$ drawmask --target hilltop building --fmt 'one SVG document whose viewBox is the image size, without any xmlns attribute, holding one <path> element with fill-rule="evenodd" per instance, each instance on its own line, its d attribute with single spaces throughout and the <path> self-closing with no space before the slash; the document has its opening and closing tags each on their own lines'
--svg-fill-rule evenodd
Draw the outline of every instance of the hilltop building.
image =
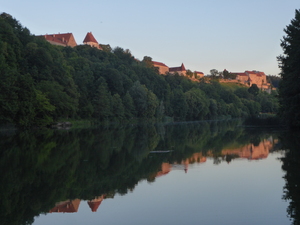
<svg viewBox="0 0 300 225">
<path fill-rule="evenodd" d="M 158 68 L 159 75 L 160 74 L 165 74 L 169 72 L 169 67 L 165 65 L 166 64 L 160 62 L 152 61 L 154 67 Z"/>
<path fill-rule="evenodd" d="M 195 71 L 194 72 L 197 76 L 198 80 L 199 79 L 204 77 L 204 73 L 203 72 Z"/>
<path fill-rule="evenodd" d="M 180 67 L 171 67 L 169 68 L 169 72 L 175 74 L 173 73 L 178 73 L 180 75 L 186 76 L 186 70 L 184 64 L 182 63 Z"/>
<path fill-rule="evenodd" d="M 241 83 L 247 85 L 251 86 L 252 84 L 256 84 L 258 88 L 259 88 L 266 91 L 267 90 L 271 90 L 271 84 L 267 82 L 267 79 L 265 73 L 263 72 L 252 70 L 254 71 L 245 71 L 244 73 L 240 72 L 234 73 L 236 72 L 233 72 L 229 73 L 232 74 L 236 75 L 236 80 Z"/>
<path fill-rule="evenodd" d="M 84 40 L 83 41 L 84 44 L 87 45 L 91 45 L 89 46 L 94 47 L 100 50 L 102 50 L 102 49 L 97 41 L 94 37 L 92 33 L 93 32 L 88 32 Z"/>
<path fill-rule="evenodd" d="M 60 34 L 61 33 L 57 34 L 49 34 L 37 36 L 43 38 L 47 41 L 53 45 L 57 45 L 66 47 L 67 46 L 73 47 L 77 46 L 77 44 L 74 37 L 72 33 L 64 33 Z"/>
<path fill-rule="evenodd" d="M 185 76 L 187 76 L 186 72 L 187 72 L 183 63 L 182 63 L 180 67 L 173 67 L 169 68 L 166 64 L 162 63 L 163 62 L 152 61 L 154 67 L 158 69 L 159 74 L 163 74 L 164 75 L 168 73 L 174 74 L 177 73 L 180 75 Z M 203 72 L 195 71 L 194 70 L 194 74 L 196 75 L 195 79 L 194 77 L 190 77 L 188 78 L 194 81 L 199 81 L 197 80 L 204 77 L 204 73 Z"/>
<path fill-rule="evenodd" d="M 77 46 L 77 44 L 74 37 L 72 33 L 64 33 L 60 34 L 51 34 L 41 35 L 37 37 L 43 38 L 50 43 L 54 45 L 57 45 L 66 47 L 68 46 L 73 47 Z M 100 50 L 102 50 L 101 46 L 99 44 L 93 35 L 92 32 L 88 32 L 83 41 L 83 44 L 88 45 L 89 45 L 92 47 L 94 47 Z"/>
</svg>

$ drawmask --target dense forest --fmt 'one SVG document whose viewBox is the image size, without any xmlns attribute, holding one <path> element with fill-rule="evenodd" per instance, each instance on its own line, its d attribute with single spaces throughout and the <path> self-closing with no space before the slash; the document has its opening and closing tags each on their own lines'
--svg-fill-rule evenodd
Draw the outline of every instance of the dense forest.
<svg viewBox="0 0 300 225">
<path fill-rule="evenodd" d="M 73 48 L 52 45 L 44 40 L 33 35 L 14 18 L 3 12 L 0 16 L 0 79 L 0 124 L 6 124 L 11 123 L 22 127 L 39 126 L 45 126 L 57 121 L 71 119 L 86 119 L 96 121 L 121 121 L 135 119 L 150 119 L 161 120 L 165 118 L 170 118 L 175 121 L 188 121 L 229 117 L 233 118 L 255 116 L 261 112 L 276 113 L 279 106 L 275 93 L 270 94 L 260 91 L 256 86 L 235 88 L 224 86 L 216 81 L 204 82 L 193 82 L 188 78 L 175 74 L 159 75 L 153 65 L 150 57 L 146 57 L 141 61 L 136 59 L 130 52 L 119 47 L 112 49 L 106 45 L 103 51 L 84 45 L 80 45 Z"/>
<path fill-rule="evenodd" d="M 280 108 L 279 113 L 280 117 L 291 127 L 300 127 L 300 68 L 300 10 L 295 10 L 295 18 L 291 22 L 284 30 L 286 34 L 281 42 L 281 46 L 283 50 L 283 55 L 278 56 L 279 65 L 281 69 L 281 73 L 282 81 L 280 82 L 279 91 Z"/>
</svg>

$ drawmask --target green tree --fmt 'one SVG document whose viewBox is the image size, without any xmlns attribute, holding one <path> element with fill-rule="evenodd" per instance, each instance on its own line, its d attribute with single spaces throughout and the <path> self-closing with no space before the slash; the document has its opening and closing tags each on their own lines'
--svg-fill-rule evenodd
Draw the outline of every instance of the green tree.
<svg viewBox="0 0 300 225">
<path fill-rule="evenodd" d="M 118 94 L 114 94 L 112 97 L 112 104 L 111 102 L 112 108 L 112 114 L 114 118 L 121 120 L 124 118 L 124 106 L 122 102 L 122 100 Z"/>
<path fill-rule="evenodd" d="M 135 106 L 132 98 L 129 92 L 127 90 L 127 92 L 123 98 L 122 100 L 124 107 L 124 114 L 126 118 L 131 118 L 136 116 Z"/>
<path fill-rule="evenodd" d="M 300 11 L 296 9 L 295 14 L 295 18 L 291 20 L 291 22 L 284 30 L 286 34 L 281 42 L 281 46 L 283 50 L 283 55 L 278 57 L 279 65 L 281 71 L 281 75 L 282 79 L 279 88 L 280 111 L 279 113 L 289 126 L 296 127 L 300 127 L 300 87 L 299 83 L 300 73 Z"/>
<path fill-rule="evenodd" d="M 185 96 L 188 107 L 187 118 L 190 120 L 202 120 L 208 114 L 209 110 L 209 101 L 201 90 L 197 88 L 194 88 L 185 93 Z"/>
<path fill-rule="evenodd" d="M 103 81 L 98 88 L 96 94 L 93 99 L 94 117 L 95 118 L 101 121 L 109 119 L 109 116 L 110 118 L 112 114 L 111 111 L 111 95 L 107 88 L 107 85 L 105 81 L 103 79 Z"/>
<path fill-rule="evenodd" d="M 50 104 L 49 99 L 40 91 L 36 90 L 36 106 L 35 108 L 36 110 L 34 123 L 35 125 L 40 127 L 48 125 L 52 122 L 53 122 L 53 119 L 51 113 L 52 112 L 56 109 L 55 108 L 54 106 Z"/>
<path fill-rule="evenodd" d="M 182 90 L 180 89 L 175 89 L 172 95 L 171 96 L 171 104 L 173 111 L 173 115 L 175 120 L 179 120 L 184 121 L 186 118 L 187 113 L 188 109 L 188 107 L 185 96 Z"/>
<path fill-rule="evenodd" d="M 102 51 L 108 52 L 112 52 L 112 49 L 110 45 L 109 44 L 105 45 L 106 44 L 100 44 L 100 47 L 104 50 Z"/>
<path fill-rule="evenodd" d="M 216 79 L 220 78 L 219 75 L 219 71 L 215 69 L 211 69 L 210 71 L 210 75 L 212 79 Z"/>
<path fill-rule="evenodd" d="M 143 60 L 142 61 L 142 62 L 145 66 L 149 68 L 153 68 L 153 65 L 152 58 L 148 56 L 144 56 Z"/>
<path fill-rule="evenodd" d="M 252 84 L 250 88 L 248 90 L 249 93 L 255 96 L 257 96 L 259 92 L 259 89 L 256 84 Z"/>
<path fill-rule="evenodd" d="M 191 78 L 195 75 L 194 74 L 191 70 L 188 69 L 186 72 L 186 76 L 187 76 Z"/>
<path fill-rule="evenodd" d="M 141 85 L 139 81 L 136 81 L 130 90 L 130 94 L 132 98 L 137 112 L 137 116 L 142 118 L 147 116 L 147 106 L 148 108 L 147 101 L 147 94 L 148 90 L 145 85 Z"/>
<path fill-rule="evenodd" d="M 148 90 L 147 95 L 147 117 L 149 118 L 153 118 L 156 112 L 156 110 L 159 104 L 158 100 L 155 94 L 150 90 Z"/>
</svg>

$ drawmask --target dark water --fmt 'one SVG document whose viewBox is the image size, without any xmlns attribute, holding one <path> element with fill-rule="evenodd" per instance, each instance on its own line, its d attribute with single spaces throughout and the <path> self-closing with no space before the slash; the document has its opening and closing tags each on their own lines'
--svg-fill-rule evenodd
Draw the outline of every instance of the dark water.
<svg viewBox="0 0 300 225">
<path fill-rule="evenodd" d="M 2 132 L 0 138 L 0 166 L 1 172 L 0 185 L 0 224 L 20 225 L 25 224 L 45 225 L 50 224 L 227 224 L 299 224 L 300 192 L 300 140 L 299 132 L 291 132 L 267 129 L 246 129 L 241 126 L 240 121 L 224 121 L 222 122 L 207 122 L 161 125 L 135 125 L 69 130 L 38 130 L 22 132 Z"/>
</svg>

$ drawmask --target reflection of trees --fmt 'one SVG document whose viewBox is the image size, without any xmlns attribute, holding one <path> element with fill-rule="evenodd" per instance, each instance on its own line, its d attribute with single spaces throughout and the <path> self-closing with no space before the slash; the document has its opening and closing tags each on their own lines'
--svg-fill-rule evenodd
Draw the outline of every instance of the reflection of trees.
<svg viewBox="0 0 300 225">
<path fill-rule="evenodd" d="M 300 150 L 300 140 L 299 138 L 300 132 L 287 133 L 282 136 L 282 140 L 284 149 L 287 149 L 284 157 L 281 159 L 283 163 L 282 168 L 286 173 L 284 177 L 286 183 L 284 188 L 284 192 L 283 199 L 289 202 L 289 207 L 287 208 L 287 212 L 289 216 L 295 225 L 300 223 Z"/>
<path fill-rule="evenodd" d="M 154 181 L 156 175 L 161 169 L 162 162 L 173 163 L 180 163 L 185 160 L 193 159 L 193 154 L 198 153 L 204 156 L 209 152 L 213 152 L 214 156 L 219 157 L 222 149 L 229 146 L 240 146 L 250 143 L 253 137 L 261 138 L 265 133 L 257 135 L 254 131 L 248 132 L 241 127 L 239 120 L 225 121 L 171 124 L 154 126 L 154 124 L 107 127 L 79 130 L 59 131 L 49 130 L 30 132 L 21 132 L 0 137 L 0 168 L 2 172 L 0 179 L 0 190 L 1 203 L 0 208 L 0 218 L 1 224 L 31 224 L 35 215 L 48 212 L 57 202 L 76 199 L 92 199 L 103 194 L 112 198 L 115 194 L 126 194 L 129 190 L 133 190 L 136 184 L 141 180 Z M 154 150 L 174 150 L 167 154 L 148 154 Z"/>
<path fill-rule="evenodd" d="M 1 200 L 0 211 L 0 218 L 1 224 L 29 224 L 33 222 L 33 218 L 41 213 L 49 211 L 49 206 L 54 204 L 66 195 L 65 188 L 72 185 L 74 169 L 78 166 L 79 156 L 78 140 L 66 134 L 54 136 L 54 131 L 44 131 L 40 130 L 36 132 L 21 132 L 13 136 L 1 138 L 1 147 L 0 168 L 2 172 L 0 179 L 0 196 Z"/>
</svg>

